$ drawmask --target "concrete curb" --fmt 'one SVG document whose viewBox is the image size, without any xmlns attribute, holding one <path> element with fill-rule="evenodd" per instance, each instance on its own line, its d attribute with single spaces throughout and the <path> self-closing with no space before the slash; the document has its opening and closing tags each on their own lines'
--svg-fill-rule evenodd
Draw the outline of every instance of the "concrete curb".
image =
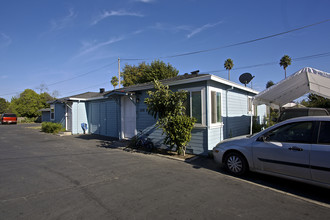
<svg viewBox="0 0 330 220">
<path fill-rule="evenodd" d="M 128 152 L 134 152 L 139 153 L 148 154 L 169 159 L 175 160 L 183 162 L 185 162 L 189 163 L 199 158 L 200 157 L 196 155 L 196 156 L 186 159 L 174 157 L 172 156 L 162 154 L 149 152 L 141 150 L 129 148 L 127 147 L 121 147 L 116 149 L 121 149 Z"/>
</svg>

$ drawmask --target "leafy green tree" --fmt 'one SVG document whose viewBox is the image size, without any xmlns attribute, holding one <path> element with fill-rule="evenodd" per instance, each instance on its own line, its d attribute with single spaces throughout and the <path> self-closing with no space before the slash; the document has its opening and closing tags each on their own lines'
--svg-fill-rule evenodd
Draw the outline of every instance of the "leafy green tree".
<svg viewBox="0 0 330 220">
<path fill-rule="evenodd" d="M 291 66 L 291 59 L 288 55 L 284 55 L 281 59 L 279 64 L 280 64 L 281 67 L 282 65 L 285 72 L 285 79 L 287 75 L 286 73 L 286 69 L 290 64 Z"/>
<path fill-rule="evenodd" d="M 31 118 L 36 117 L 41 115 L 40 109 L 44 108 L 49 107 L 49 103 L 48 105 L 47 102 L 55 99 L 46 92 L 41 93 L 40 95 L 33 90 L 29 89 L 25 89 L 19 96 L 20 97 L 13 97 L 10 104 L 9 109 L 12 112 L 17 114 L 18 116 Z"/>
<path fill-rule="evenodd" d="M 151 64 L 147 64 L 144 62 L 141 63 L 137 66 L 133 65 L 133 66 L 126 64 L 124 68 L 122 73 L 123 81 L 123 86 L 125 87 L 137 84 L 139 84 L 153 81 L 154 80 L 160 80 L 174 77 L 178 75 L 179 71 L 171 65 L 170 64 L 166 64 L 162 61 L 158 60 L 154 60 Z"/>
<path fill-rule="evenodd" d="M 271 81 L 268 81 L 266 85 L 266 89 L 274 85 L 274 82 L 270 80 Z"/>
<path fill-rule="evenodd" d="M 326 108 L 330 108 L 330 99 L 328 99 L 324 97 L 314 94 L 309 94 L 307 100 L 304 100 L 300 103 L 303 105 L 307 107 L 311 107 Z"/>
<path fill-rule="evenodd" d="M 233 61 L 232 59 L 228 58 L 229 59 L 225 60 L 224 65 L 224 67 L 227 71 L 228 69 L 228 80 L 230 80 L 230 71 L 233 67 L 234 66 Z"/>
<path fill-rule="evenodd" d="M 49 93 L 45 92 L 44 92 L 39 95 L 40 97 L 41 103 L 40 101 L 41 107 L 42 108 L 49 108 L 50 106 L 51 105 L 47 103 L 47 102 L 55 100 L 56 98 L 51 96 Z"/>
<path fill-rule="evenodd" d="M 41 99 L 39 95 L 35 91 L 30 89 L 26 89 L 20 94 L 19 98 L 12 100 L 13 109 L 16 111 L 19 116 L 24 117 L 29 117 L 27 118 L 36 117 L 40 115 L 41 114 L 37 111 L 42 107 L 40 106 L 41 102 Z"/>
<path fill-rule="evenodd" d="M 5 113 L 8 107 L 9 107 L 9 103 L 3 98 L 0 98 L 0 114 Z"/>
<path fill-rule="evenodd" d="M 166 136 L 165 135 L 164 143 L 172 147 L 176 146 L 179 154 L 185 155 L 186 147 L 187 143 L 191 140 L 191 132 L 197 119 L 185 115 L 185 110 L 184 103 L 187 98 L 187 94 L 186 91 L 181 91 L 175 92 L 171 91 L 167 85 L 164 85 L 155 79 L 154 84 L 155 91 L 148 91 L 149 97 L 144 100 L 147 105 L 147 110 L 149 114 L 153 115 L 153 117 L 158 118 L 157 125 L 162 129 Z"/>
<path fill-rule="evenodd" d="M 112 84 L 114 88 L 115 90 L 115 88 L 118 84 L 119 80 L 118 80 L 117 76 L 113 76 L 111 80 L 111 84 Z"/>
</svg>

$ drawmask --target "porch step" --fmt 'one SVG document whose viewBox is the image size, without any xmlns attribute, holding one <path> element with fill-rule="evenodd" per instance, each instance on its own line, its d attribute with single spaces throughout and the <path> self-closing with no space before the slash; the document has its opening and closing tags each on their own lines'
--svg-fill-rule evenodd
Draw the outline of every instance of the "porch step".
<svg viewBox="0 0 330 220">
<path fill-rule="evenodd" d="M 70 131 L 66 131 L 62 132 L 59 132 L 58 135 L 61 136 L 67 136 L 72 135 L 72 132 Z"/>
</svg>

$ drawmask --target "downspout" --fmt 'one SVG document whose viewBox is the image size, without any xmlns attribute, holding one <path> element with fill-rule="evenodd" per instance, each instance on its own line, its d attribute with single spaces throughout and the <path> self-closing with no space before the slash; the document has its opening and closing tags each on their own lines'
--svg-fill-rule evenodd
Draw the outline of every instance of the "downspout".
<svg viewBox="0 0 330 220">
<path fill-rule="evenodd" d="M 78 125 L 78 109 L 80 101 L 81 100 L 78 100 L 77 107 L 77 113 L 76 111 L 77 119 L 77 123 L 76 121 L 77 125 L 77 134 L 79 134 L 78 129 L 79 128 Z"/>
<path fill-rule="evenodd" d="M 233 85 L 232 87 L 226 90 L 226 138 L 228 138 L 228 91 L 230 91 L 234 90 L 234 89 Z"/>
<path fill-rule="evenodd" d="M 252 128 L 253 124 L 253 106 L 254 108 L 253 103 L 253 99 L 255 98 L 252 98 L 251 103 L 251 109 L 252 107 L 251 112 L 250 127 L 250 134 L 251 136 L 253 132 Z"/>
</svg>

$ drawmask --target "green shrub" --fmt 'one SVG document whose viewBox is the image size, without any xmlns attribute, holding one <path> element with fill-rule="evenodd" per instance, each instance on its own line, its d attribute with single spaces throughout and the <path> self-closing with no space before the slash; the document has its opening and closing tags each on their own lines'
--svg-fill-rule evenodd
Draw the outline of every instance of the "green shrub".
<svg viewBox="0 0 330 220">
<path fill-rule="evenodd" d="M 42 126 L 41 131 L 48 133 L 52 133 L 55 134 L 59 133 L 59 132 L 64 130 L 64 127 L 63 129 L 62 124 L 58 123 L 46 122 L 42 122 Z"/>
</svg>

